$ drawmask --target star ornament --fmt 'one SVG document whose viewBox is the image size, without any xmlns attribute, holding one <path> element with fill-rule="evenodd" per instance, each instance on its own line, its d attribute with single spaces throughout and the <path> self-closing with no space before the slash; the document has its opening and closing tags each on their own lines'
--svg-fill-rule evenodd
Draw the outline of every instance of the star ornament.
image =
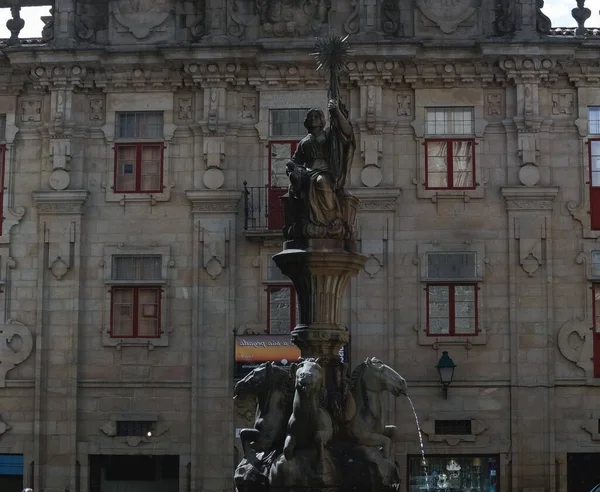
<svg viewBox="0 0 600 492">
<path fill-rule="evenodd" d="M 352 51 L 348 40 L 349 36 L 347 35 L 343 37 L 337 36 L 332 32 L 327 37 L 317 38 L 314 51 L 312 54 L 317 59 L 317 71 L 325 70 L 331 74 L 339 74 L 346 71 L 346 64 Z"/>
</svg>

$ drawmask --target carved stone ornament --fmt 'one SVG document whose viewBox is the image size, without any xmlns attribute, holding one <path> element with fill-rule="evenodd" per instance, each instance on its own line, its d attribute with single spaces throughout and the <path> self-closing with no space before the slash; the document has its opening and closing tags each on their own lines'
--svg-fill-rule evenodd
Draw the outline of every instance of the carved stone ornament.
<svg viewBox="0 0 600 492">
<path fill-rule="evenodd" d="M 543 13 L 542 9 L 544 6 L 544 0 L 535 0 L 536 4 L 536 30 L 541 34 L 548 34 L 552 28 L 551 19 Z"/>
<path fill-rule="evenodd" d="M 128 30 L 138 39 L 143 39 L 148 37 L 152 31 L 162 24 L 169 18 L 172 8 L 172 0 L 116 0 L 111 4 L 112 10 L 112 14 L 119 24 Z"/>
<path fill-rule="evenodd" d="M 75 31 L 76 35 L 80 40 L 92 42 L 98 40 L 98 32 L 107 29 L 108 11 L 108 2 L 98 2 L 94 0 L 78 0 L 76 8 L 75 25 Z"/>
<path fill-rule="evenodd" d="M 513 2 L 510 0 L 496 0 L 495 19 L 495 26 L 497 34 L 502 35 L 513 33 L 515 29 L 513 6 Z"/>
<path fill-rule="evenodd" d="M 21 122 L 28 123 L 36 123 L 41 121 L 42 117 L 42 101 L 35 99 L 25 99 L 21 101 Z"/>
<path fill-rule="evenodd" d="M 480 6 L 480 0 L 417 0 L 416 5 L 424 15 L 433 22 L 438 25 L 443 33 L 448 34 L 455 32 L 459 25 L 473 15 Z"/>
<path fill-rule="evenodd" d="M 381 8 L 382 21 L 381 22 L 381 28 L 384 33 L 390 35 L 401 35 L 402 31 L 400 21 L 400 9 L 399 2 L 392 0 L 383 0 Z"/>
<path fill-rule="evenodd" d="M 0 418 L 0 436 L 4 434 L 8 431 L 12 429 L 12 427 L 2 420 L 1 416 Z"/>
<path fill-rule="evenodd" d="M 0 325 L 0 387 L 6 387 L 6 374 L 16 366 L 26 360 L 32 352 L 33 344 L 33 338 L 31 332 L 28 327 L 19 322 L 9 319 L 6 325 Z"/>
<path fill-rule="evenodd" d="M 583 318 L 576 318 L 566 322 L 559 330 L 557 338 L 557 345 L 562 356 L 583 371 L 587 377 L 593 378 L 593 333 L 590 328 L 592 323 Z M 596 422 L 596 430 L 599 428 Z"/>
<path fill-rule="evenodd" d="M 264 34 L 270 36 L 287 37 L 314 35 L 318 34 L 323 28 L 327 18 L 327 14 L 331 4 L 326 0 L 255 0 L 257 10 L 260 16 L 260 22 Z"/>
<path fill-rule="evenodd" d="M 96 97 L 91 97 L 89 101 L 90 107 L 90 114 L 89 118 L 93 121 L 104 121 L 104 99 L 100 96 Z"/>
</svg>

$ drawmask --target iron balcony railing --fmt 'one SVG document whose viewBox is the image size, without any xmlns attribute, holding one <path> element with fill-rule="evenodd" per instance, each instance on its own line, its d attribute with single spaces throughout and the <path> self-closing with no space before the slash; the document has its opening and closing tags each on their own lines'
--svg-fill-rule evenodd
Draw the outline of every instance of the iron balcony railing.
<svg viewBox="0 0 600 492">
<path fill-rule="evenodd" d="M 283 207 L 281 197 L 287 192 L 286 188 L 273 187 L 269 185 L 252 187 L 247 185 L 244 181 L 244 204 L 245 218 L 244 227 L 246 231 L 253 232 L 265 231 L 279 232 L 282 230 L 284 222 Z"/>
</svg>

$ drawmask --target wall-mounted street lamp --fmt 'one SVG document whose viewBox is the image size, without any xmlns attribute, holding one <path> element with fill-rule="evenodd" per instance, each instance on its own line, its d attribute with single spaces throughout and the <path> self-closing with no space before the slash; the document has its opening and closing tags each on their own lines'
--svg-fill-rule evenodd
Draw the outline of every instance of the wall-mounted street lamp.
<svg viewBox="0 0 600 492">
<path fill-rule="evenodd" d="M 436 367 L 438 371 L 440 382 L 442 386 L 445 399 L 447 399 L 448 387 L 452 382 L 453 378 L 454 370 L 456 366 L 453 361 L 449 356 L 447 351 L 443 351 L 442 355 L 437 363 Z"/>
</svg>

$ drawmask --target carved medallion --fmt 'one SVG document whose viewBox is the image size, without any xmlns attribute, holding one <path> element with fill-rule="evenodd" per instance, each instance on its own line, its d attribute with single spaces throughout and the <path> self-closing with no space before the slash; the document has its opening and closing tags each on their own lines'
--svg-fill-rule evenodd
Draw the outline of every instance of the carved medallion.
<svg viewBox="0 0 600 492">
<path fill-rule="evenodd" d="M 136 38 L 141 39 L 148 37 L 151 32 L 167 20 L 172 9 L 172 0 L 115 0 L 112 5 L 112 13 L 117 22 L 130 31 Z"/>
<path fill-rule="evenodd" d="M 480 4 L 480 0 L 417 0 L 417 6 L 425 16 L 439 26 L 442 32 L 449 34 L 454 32 L 463 21 L 467 20 L 476 11 Z"/>
</svg>

